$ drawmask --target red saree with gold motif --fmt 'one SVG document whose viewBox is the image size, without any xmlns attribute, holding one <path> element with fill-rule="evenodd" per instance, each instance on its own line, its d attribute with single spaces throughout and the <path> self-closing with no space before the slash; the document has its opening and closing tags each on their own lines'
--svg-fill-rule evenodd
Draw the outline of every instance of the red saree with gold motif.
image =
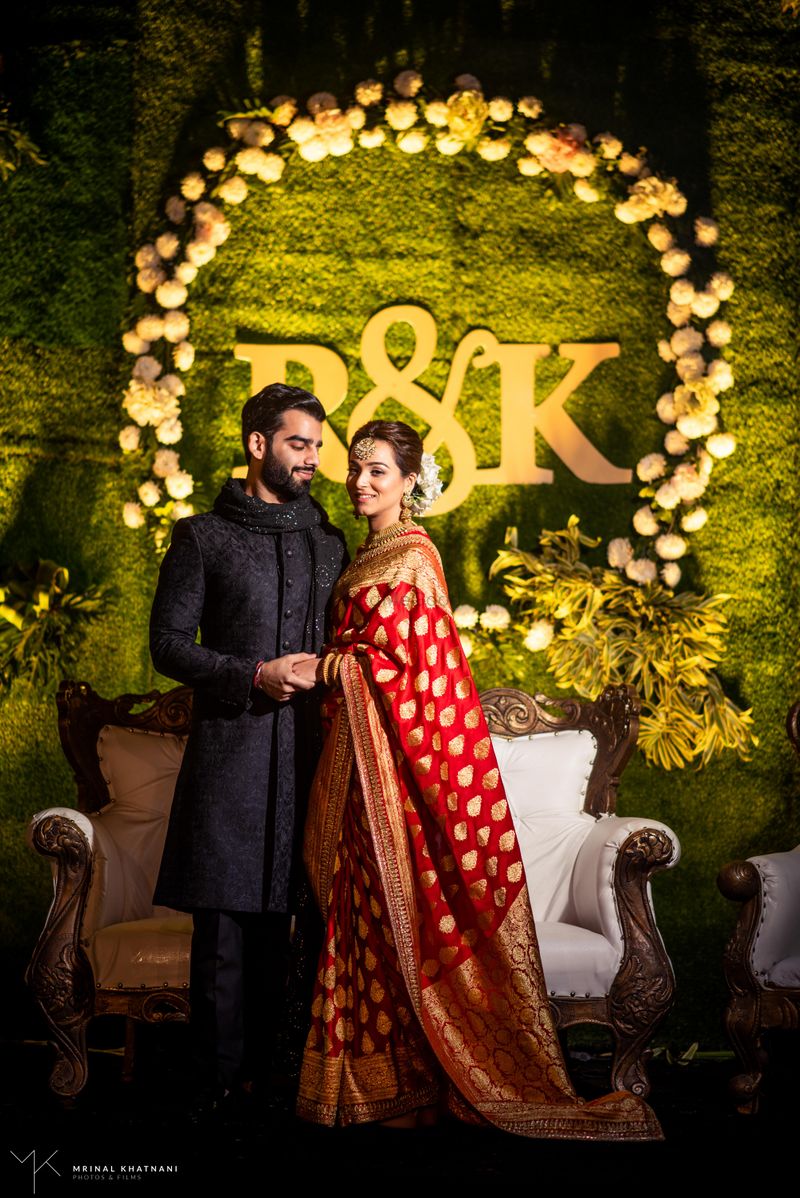
<svg viewBox="0 0 800 1198">
<path fill-rule="evenodd" d="M 548 1003 L 519 847 L 485 721 L 452 617 L 440 559 L 427 534 L 416 526 L 398 525 L 370 537 L 338 583 L 334 596 L 335 632 L 324 661 L 325 680 L 333 687 L 325 709 L 330 728 L 312 791 L 305 837 L 304 859 L 326 927 L 300 1081 L 298 1114 L 327 1125 L 387 1119 L 439 1101 L 447 1093 L 451 1108 L 463 1117 L 534 1137 L 635 1140 L 660 1138 L 660 1128 L 648 1105 L 629 1093 L 616 1093 L 588 1104 L 576 1097 L 565 1068 Z"/>
</svg>

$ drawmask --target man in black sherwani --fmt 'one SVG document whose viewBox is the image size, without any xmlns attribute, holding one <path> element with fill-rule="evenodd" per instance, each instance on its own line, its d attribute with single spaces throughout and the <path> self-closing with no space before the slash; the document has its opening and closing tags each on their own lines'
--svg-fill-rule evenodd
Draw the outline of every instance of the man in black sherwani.
<svg viewBox="0 0 800 1198">
<path fill-rule="evenodd" d="M 318 654 L 324 639 L 327 606 L 346 553 L 343 538 L 307 493 L 319 460 L 324 410 L 316 397 L 298 388 L 273 383 L 247 402 L 242 413 L 242 434 L 248 468 L 245 480 L 228 479 L 210 512 L 177 521 L 161 570 L 151 618 L 151 654 L 158 671 L 194 688 L 193 721 L 175 793 L 154 902 L 192 912 L 194 920 L 190 981 L 193 1039 L 203 1105 L 210 1105 L 266 1069 L 284 1001 L 291 887 L 307 797 L 319 749 L 317 698 L 312 684 L 295 675 L 293 665 Z"/>
</svg>

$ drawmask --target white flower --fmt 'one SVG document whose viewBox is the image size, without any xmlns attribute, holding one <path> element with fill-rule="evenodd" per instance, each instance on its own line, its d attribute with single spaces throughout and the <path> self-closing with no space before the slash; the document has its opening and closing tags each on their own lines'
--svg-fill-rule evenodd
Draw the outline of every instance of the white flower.
<svg viewBox="0 0 800 1198">
<path fill-rule="evenodd" d="M 190 327 L 189 318 L 184 311 L 171 310 L 164 317 L 163 324 L 164 336 L 167 341 L 174 344 L 184 340 L 188 335 Z"/>
<path fill-rule="evenodd" d="M 707 511 L 702 506 L 691 510 L 683 515 L 681 522 L 682 529 L 687 532 L 693 532 L 698 531 L 706 524 L 708 517 Z"/>
<path fill-rule="evenodd" d="M 157 359 L 150 355 L 143 355 L 138 357 L 134 365 L 132 373 L 132 377 L 137 380 L 147 383 L 152 382 L 161 374 L 162 368 L 161 364 Z"/>
<path fill-rule="evenodd" d="M 126 526 L 131 529 L 138 529 L 144 525 L 145 519 L 140 504 L 136 502 L 126 502 L 123 507 L 123 520 Z"/>
<path fill-rule="evenodd" d="M 670 248 L 661 256 L 661 268 L 668 275 L 676 278 L 685 274 L 691 265 L 691 256 L 686 252 L 678 248 Z"/>
<path fill-rule="evenodd" d="M 708 480 L 713 470 L 714 464 L 714 460 L 711 455 L 704 448 L 699 451 L 698 458 L 697 469 L 700 476 L 705 479 Z"/>
<path fill-rule="evenodd" d="M 146 267 L 138 272 L 136 281 L 139 290 L 147 294 L 154 292 L 160 284 L 162 284 L 166 278 L 166 274 L 163 270 L 153 267 Z"/>
<path fill-rule="evenodd" d="M 216 249 L 210 242 L 198 240 L 195 240 L 188 243 L 186 247 L 186 256 L 190 265 L 196 268 L 202 267 L 212 260 L 216 253 Z"/>
<path fill-rule="evenodd" d="M 290 125 L 287 130 L 289 138 L 300 146 L 317 136 L 317 128 L 313 121 L 305 117 L 297 117 Z"/>
<path fill-rule="evenodd" d="M 269 183 L 277 182 L 281 178 L 286 166 L 285 160 L 275 153 L 262 153 L 262 157 L 257 173 L 262 182 Z"/>
<path fill-rule="evenodd" d="M 227 203 L 232 204 L 238 204 L 244 201 L 248 193 L 247 183 L 241 175 L 234 175 L 223 182 L 218 189 L 218 193 L 221 199 Z"/>
<path fill-rule="evenodd" d="M 623 568 L 633 557 L 633 550 L 630 541 L 626 538 L 615 538 L 610 541 L 607 550 L 607 559 L 610 565 L 614 568 Z"/>
<path fill-rule="evenodd" d="M 667 392 L 662 395 L 657 402 L 656 407 L 656 411 L 659 418 L 664 424 L 673 424 L 676 418 L 676 414 L 674 396 L 672 392 Z"/>
<path fill-rule="evenodd" d="M 541 619 L 534 622 L 527 631 L 523 641 L 523 646 L 531 652 L 538 652 L 547 648 L 553 640 L 555 631 L 554 626 L 547 620 Z"/>
<path fill-rule="evenodd" d="M 201 201 L 194 206 L 193 213 L 195 224 L 209 224 L 224 221 L 224 216 L 221 210 L 214 204 L 208 201 Z"/>
<path fill-rule="evenodd" d="M 186 212 L 186 204 L 179 196 L 173 195 L 166 200 L 165 208 L 166 214 L 169 220 L 175 224 L 181 224 L 185 218 Z"/>
<path fill-rule="evenodd" d="M 149 479 L 138 487 L 138 495 L 141 502 L 145 507 L 153 507 L 158 503 L 161 497 L 161 493 L 158 485 Z"/>
<path fill-rule="evenodd" d="M 180 247 L 180 242 L 178 236 L 173 232 L 169 231 L 159 236 L 156 241 L 156 249 L 163 260 L 172 260 Z"/>
<path fill-rule="evenodd" d="M 370 79 L 357 83 L 354 94 L 358 103 L 365 107 L 370 107 L 380 102 L 383 96 L 383 86 L 380 82 Z"/>
<path fill-rule="evenodd" d="M 365 129 L 360 132 L 358 138 L 359 145 L 363 148 L 367 149 L 376 148 L 384 143 L 385 139 L 385 132 L 382 127 L 378 126 L 372 129 Z"/>
<path fill-rule="evenodd" d="M 604 159 L 611 160 L 616 159 L 621 153 L 623 149 L 623 143 L 610 132 L 604 132 L 595 136 L 593 140 L 595 144 L 599 146 L 601 154 Z"/>
<path fill-rule="evenodd" d="M 468 658 L 472 655 L 473 649 L 473 642 L 471 637 L 467 634 L 460 634 L 459 637 L 461 647 L 465 657 Z"/>
<path fill-rule="evenodd" d="M 716 394 L 726 390 L 733 386 L 734 382 L 734 377 L 730 364 L 724 359 L 720 358 L 712 361 L 709 365 L 707 374 L 709 383 Z"/>
<path fill-rule="evenodd" d="M 175 346 L 173 353 L 173 362 L 176 368 L 182 371 L 187 371 L 193 364 L 195 356 L 194 346 L 188 341 L 184 340 Z"/>
<path fill-rule="evenodd" d="M 328 111 L 339 107 L 337 98 L 331 93 L 322 91 L 313 94 L 308 100 L 306 105 L 307 109 L 312 115 L 316 115 L 321 112 Z"/>
<path fill-rule="evenodd" d="M 146 353 L 150 348 L 150 342 L 142 339 L 136 330 L 130 330 L 123 334 L 122 341 L 124 347 L 128 353 L 137 355 Z"/>
<path fill-rule="evenodd" d="M 654 515 L 650 505 L 644 505 L 638 509 L 634 514 L 632 522 L 635 530 L 639 535 L 646 536 L 654 536 L 658 531 L 660 526 Z"/>
<path fill-rule="evenodd" d="M 712 246 L 717 243 L 719 235 L 719 227 L 716 221 L 710 218 L 700 216 L 695 219 L 694 226 L 696 244 L 703 246 Z"/>
<path fill-rule="evenodd" d="M 347 108 L 344 115 L 350 128 L 355 131 L 359 130 L 365 126 L 366 116 L 364 109 L 358 105 L 354 105 Z"/>
<path fill-rule="evenodd" d="M 704 342 L 703 334 L 700 331 L 693 328 L 682 328 L 673 334 L 670 343 L 672 349 L 675 354 L 680 357 L 688 353 L 700 350 Z"/>
<path fill-rule="evenodd" d="M 464 147 L 464 142 L 454 134 L 441 132 L 437 134 L 435 142 L 436 148 L 442 154 L 448 156 L 452 156 L 461 151 Z"/>
<path fill-rule="evenodd" d="M 403 152 L 411 154 L 422 152 L 427 144 L 428 138 L 426 134 L 421 130 L 414 129 L 401 134 L 397 139 L 397 145 Z"/>
<path fill-rule="evenodd" d="M 447 104 L 443 101 L 433 101 L 424 106 L 424 115 L 427 122 L 433 126 L 442 128 L 447 126 L 449 114 Z"/>
<path fill-rule="evenodd" d="M 302 143 L 299 147 L 300 156 L 305 160 L 311 162 L 315 162 L 323 160 L 328 154 L 329 150 L 326 140 L 320 136 L 316 136 Z"/>
<path fill-rule="evenodd" d="M 682 463 L 676 467 L 671 481 L 675 486 L 682 501 L 687 502 L 692 502 L 701 497 L 707 488 L 707 479 L 699 473 L 694 465 L 690 463 Z"/>
<path fill-rule="evenodd" d="M 137 379 L 132 379 L 125 392 L 123 406 L 130 417 L 141 427 L 148 425 L 158 426 L 165 420 L 178 416 L 179 412 L 178 400 L 169 390 L 159 383 L 147 383 Z"/>
<path fill-rule="evenodd" d="M 329 152 L 332 156 L 339 157 L 343 156 L 348 153 L 353 149 L 353 144 L 352 136 L 349 134 L 338 134 L 327 139 Z"/>
<path fill-rule="evenodd" d="M 175 520 L 186 518 L 194 514 L 194 509 L 193 505 L 180 501 L 175 501 L 172 506 L 170 513 L 170 517 Z"/>
<path fill-rule="evenodd" d="M 517 160 L 517 166 L 519 171 L 523 176 L 530 177 L 536 176 L 543 173 L 543 168 L 535 157 L 530 156 Z"/>
<path fill-rule="evenodd" d="M 664 445 L 667 453 L 673 456 L 680 456 L 687 452 L 689 448 L 689 443 L 685 436 L 676 429 L 672 429 L 666 435 L 664 439 Z"/>
<path fill-rule="evenodd" d="M 205 182 L 199 172 L 190 172 L 181 182 L 180 189 L 183 196 L 190 201 L 196 201 L 202 196 L 206 189 Z"/>
<path fill-rule="evenodd" d="M 674 239 L 672 234 L 666 226 L 659 222 L 655 222 L 649 226 L 647 233 L 647 237 L 655 249 L 662 253 L 666 252 L 672 248 L 674 244 Z"/>
<path fill-rule="evenodd" d="M 550 147 L 554 139 L 548 131 L 535 131 L 527 135 L 524 141 L 525 148 L 533 155 L 540 155 L 546 152 Z"/>
<path fill-rule="evenodd" d="M 668 363 L 672 362 L 676 360 L 676 356 L 669 341 L 661 339 L 658 343 L 658 353 L 662 360 Z"/>
<path fill-rule="evenodd" d="M 506 97 L 502 96 L 497 96 L 490 100 L 488 106 L 489 115 L 490 119 L 496 122 L 507 122 L 513 117 L 514 109 L 512 101 Z"/>
<path fill-rule="evenodd" d="M 716 459 L 722 459 L 728 457 L 735 451 L 736 445 L 735 437 L 730 433 L 716 433 L 708 438 L 706 442 L 706 447 L 709 453 Z"/>
<path fill-rule="evenodd" d="M 127 425 L 120 431 L 118 440 L 121 449 L 125 452 L 132 452 L 138 449 L 140 444 L 140 431 L 138 425 Z"/>
<path fill-rule="evenodd" d="M 677 305 L 691 305 L 695 297 L 695 290 L 691 282 L 687 279 L 681 278 L 672 284 L 670 288 L 670 298 L 673 303 Z"/>
<path fill-rule="evenodd" d="M 181 439 L 183 434 L 183 430 L 181 422 L 177 416 L 173 416 L 156 425 L 155 432 L 157 441 L 161 444 L 170 445 L 178 443 Z"/>
<path fill-rule="evenodd" d="M 170 309 L 182 307 L 188 298 L 188 293 L 186 287 L 174 279 L 160 284 L 155 291 L 156 299 L 162 308 Z"/>
<path fill-rule="evenodd" d="M 230 225 L 224 220 L 210 220 L 198 221 L 195 227 L 195 244 L 202 242 L 217 248 L 226 241 L 230 234 Z"/>
<path fill-rule="evenodd" d="M 657 568 L 655 563 L 648 559 L 634 559 L 625 565 L 625 573 L 628 578 L 635 582 L 642 584 L 646 584 L 655 581 L 657 574 Z"/>
<path fill-rule="evenodd" d="M 180 470 L 165 479 L 165 486 L 167 491 L 171 498 L 179 500 L 185 499 L 193 492 L 193 478 L 188 472 Z"/>
<path fill-rule="evenodd" d="M 629 201 L 616 203 L 614 210 L 614 214 L 622 223 L 631 224 L 646 218 L 645 214 L 638 214 L 636 207 L 631 205 Z"/>
<path fill-rule="evenodd" d="M 718 422 L 715 414 L 708 412 L 696 412 L 680 416 L 677 421 L 677 428 L 691 439 L 697 439 L 715 431 Z"/>
<path fill-rule="evenodd" d="M 685 326 L 689 322 L 692 312 L 690 305 L 677 304 L 670 300 L 667 309 L 667 314 L 668 318 L 673 325 L 677 327 Z"/>
<path fill-rule="evenodd" d="M 455 85 L 458 90 L 465 91 L 474 91 L 482 93 L 483 89 L 481 81 L 475 76 L 469 73 L 464 73 L 459 75 L 455 79 Z"/>
<path fill-rule="evenodd" d="M 678 559 L 684 555 L 687 548 L 687 544 L 684 538 L 676 534 L 666 533 L 656 538 L 655 545 L 656 554 L 664 560 L 673 561 Z"/>
<path fill-rule="evenodd" d="M 638 176 L 644 163 L 641 157 L 625 152 L 620 155 L 618 162 L 618 168 L 621 173 L 628 176 Z"/>
<path fill-rule="evenodd" d="M 171 396 L 178 398 L 183 396 L 186 392 L 185 384 L 177 375 L 170 373 L 162 377 L 158 382 L 158 386 L 163 389 Z"/>
<path fill-rule="evenodd" d="M 462 629 L 471 629 L 478 623 L 479 615 L 478 611 L 473 606 L 466 604 L 458 606 L 453 613 L 453 617 L 457 628 Z"/>
<path fill-rule="evenodd" d="M 169 449 L 160 449 L 156 452 L 152 466 L 152 472 L 158 478 L 164 479 L 178 472 L 180 467 L 179 456 L 176 451 Z"/>
<path fill-rule="evenodd" d="M 396 76 L 394 80 L 394 88 L 397 94 L 405 98 L 413 98 L 421 89 L 423 85 L 423 76 L 416 71 L 410 69 L 403 71 Z"/>
<path fill-rule="evenodd" d="M 708 285 L 708 289 L 714 293 L 720 301 L 726 301 L 733 294 L 734 288 L 734 283 L 730 275 L 726 272 L 717 272 L 710 279 Z"/>
<path fill-rule="evenodd" d="M 679 358 L 676 364 L 676 372 L 682 381 L 693 381 L 702 378 L 705 371 L 705 361 L 702 354 L 698 352 L 691 352 L 683 355 Z"/>
<path fill-rule="evenodd" d="M 574 194 L 581 200 L 586 203 L 594 203 L 600 200 L 600 194 L 596 189 L 591 186 L 585 178 L 577 178 L 574 183 L 573 188 Z"/>
<path fill-rule="evenodd" d="M 148 267 L 153 267 L 157 268 L 160 264 L 160 256 L 155 245 L 148 242 L 138 250 L 135 256 L 135 264 L 138 270 L 142 270 Z"/>
<path fill-rule="evenodd" d="M 233 140 L 242 140 L 250 123 L 249 119 L 239 118 L 233 118 L 227 122 L 226 128 L 229 135 Z"/>
<path fill-rule="evenodd" d="M 666 469 L 666 460 L 661 453 L 651 453 L 646 455 L 637 463 L 636 472 L 639 479 L 644 482 L 652 481 L 663 476 Z"/>
<path fill-rule="evenodd" d="M 712 322 L 706 329 L 706 336 L 709 343 L 716 348 L 722 348 L 730 342 L 731 338 L 731 327 L 725 320 L 717 319 Z"/>
<path fill-rule="evenodd" d="M 483 613 L 479 617 L 480 624 L 484 629 L 496 631 L 503 631 L 509 627 L 511 619 L 510 614 L 504 606 L 496 604 L 492 604 L 487 606 Z"/>
<path fill-rule="evenodd" d="M 269 146 L 274 140 L 275 136 L 273 129 L 268 123 L 260 120 L 251 120 L 244 134 L 243 139 L 248 146 L 259 147 Z"/>
<path fill-rule="evenodd" d="M 198 272 L 196 266 L 188 261 L 184 261 L 176 266 L 174 273 L 174 277 L 181 283 L 188 286 L 193 282 L 196 277 Z"/>
<path fill-rule="evenodd" d="M 219 147 L 211 147 L 203 154 L 203 164 L 210 172 L 219 172 L 224 168 L 226 161 L 226 155 L 224 150 Z"/>
<path fill-rule="evenodd" d="M 164 333 L 164 321 L 162 317 L 154 314 L 150 314 L 138 319 L 136 326 L 136 334 L 144 341 L 152 342 L 161 338 Z"/>
<path fill-rule="evenodd" d="M 479 140 L 477 147 L 477 151 L 480 157 L 486 161 L 498 161 L 504 159 L 509 154 L 511 147 L 511 141 L 507 138 L 493 139 L 484 137 Z"/>
<path fill-rule="evenodd" d="M 703 319 L 707 319 L 715 314 L 719 307 L 720 299 L 712 292 L 707 290 L 696 293 L 691 303 L 692 312 L 697 316 Z"/>
<path fill-rule="evenodd" d="M 398 132 L 409 129 L 415 124 L 418 113 L 416 105 L 411 100 L 394 100 L 389 103 L 386 112 L 386 120 L 390 127 Z"/>
<path fill-rule="evenodd" d="M 673 589 L 678 585 L 681 577 L 681 571 L 679 566 L 674 562 L 668 562 L 662 567 L 661 574 L 662 580 L 668 588 Z"/>
<path fill-rule="evenodd" d="M 660 507 L 665 510 L 671 510 L 678 506 L 681 500 L 680 492 L 674 482 L 670 479 L 659 487 L 655 493 L 654 502 Z"/>
<path fill-rule="evenodd" d="M 585 178 L 592 174 L 596 167 L 596 161 L 594 155 L 588 150 L 578 150 L 570 160 L 568 166 L 568 170 L 574 177 Z"/>
<path fill-rule="evenodd" d="M 530 119 L 535 119 L 539 117 L 543 108 L 541 101 L 535 96 L 529 95 L 520 98 L 517 104 L 517 110 L 524 116 Z"/>
<path fill-rule="evenodd" d="M 236 166 L 243 174 L 261 176 L 262 172 L 266 170 L 265 161 L 268 157 L 275 158 L 283 165 L 283 161 L 278 155 L 268 155 L 258 147 L 249 147 L 238 152 L 235 157 Z"/>
<path fill-rule="evenodd" d="M 440 477 L 440 469 L 433 454 L 424 452 L 421 456 L 420 470 L 412 493 L 413 501 L 411 505 L 411 510 L 413 514 L 422 516 L 435 503 L 442 493 L 442 483 Z"/>
<path fill-rule="evenodd" d="M 289 125 L 296 114 L 298 106 L 295 98 L 291 96 L 282 94 L 275 97 L 270 101 L 269 106 L 272 112 L 272 123 L 280 127 L 285 127 Z"/>
</svg>

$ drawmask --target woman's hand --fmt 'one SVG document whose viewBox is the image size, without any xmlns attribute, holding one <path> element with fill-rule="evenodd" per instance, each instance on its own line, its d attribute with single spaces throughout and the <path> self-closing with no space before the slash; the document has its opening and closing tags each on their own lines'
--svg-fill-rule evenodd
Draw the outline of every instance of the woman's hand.
<svg viewBox="0 0 800 1198">
<path fill-rule="evenodd" d="M 315 657 L 309 657 L 301 661 L 295 661 L 293 665 L 293 675 L 298 678 L 303 689 L 310 689 L 318 682 L 322 681 L 322 659 Z"/>
</svg>

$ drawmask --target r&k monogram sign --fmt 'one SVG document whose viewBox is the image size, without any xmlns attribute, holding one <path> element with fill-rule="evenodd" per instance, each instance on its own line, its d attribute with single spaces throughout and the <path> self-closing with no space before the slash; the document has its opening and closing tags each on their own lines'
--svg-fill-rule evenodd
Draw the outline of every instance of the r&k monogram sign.
<svg viewBox="0 0 800 1198">
<path fill-rule="evenodd" d="M 620 354 L 619 343 L 561 343 L 557 354 L 573 363 L 567 373 L 544 399 L 536 403 L 536 363 L 552 354 L 547 344 L 501 342 L 486 328 L 469 331 L 455 347 L 445 388 L 440 400 L 415 381 L 433 361 L 438 335 L 433 315 L 416 305 L 395 305 L 377 312 L 364 326 L 360 347 L 362 364 L 374 385 L 354 406 L 348 424 L 348 440 L 360 425 L 373 418 L 382 402 L 394 399 L 429 426 L 424 448 L 433 454 L 444 444 L 453 462 L 452 480 L 432 512 L 437 515 L 451 511 L 466 500 L 474 486 L 552 483 L 553 471 L 536 464 L 536 432 L 574 474 L 583 481 L 595 484 L 628 484 L 633 472 L 612 464 L 584 434 L 565 410 L 566 401 L 599 364 Z M 235 346 L 235 357 L 252 363 L 252 395 L 271 382 L 285 382 L 288 363 L 302 364 L 312 375 L 311 389 L 319 397 L 329 417 L 344 402 L 348 393 L 348 367 L 341 357 L 329 347 L 301 343 L 268 345 L 243 343 Z M 478 467 L 475 445 L 456 415 L 467 370 L 497 366 L 500 373 L 500 464 L 495 467 Z M 320 459 L 320 471 L 333 480 L 343 482 L 347 471 L 347 448 L 328 426 Z M 410 325 L 417 339 L 409 363 L 399 369 L 386 351 L 386 335 L 398 321 Z"/>
</svg>

